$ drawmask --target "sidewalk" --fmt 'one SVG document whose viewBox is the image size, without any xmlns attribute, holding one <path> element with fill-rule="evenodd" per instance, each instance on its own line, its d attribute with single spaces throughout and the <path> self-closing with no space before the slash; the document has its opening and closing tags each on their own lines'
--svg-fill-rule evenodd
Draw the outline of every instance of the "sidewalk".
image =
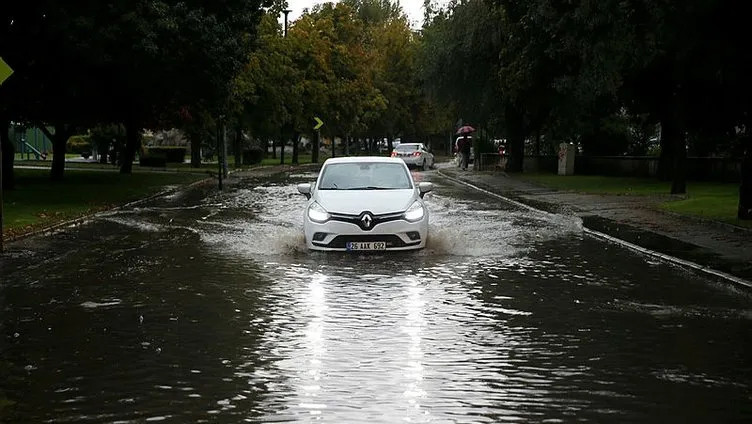
<svg viewBox="0 0 752 424">
<path fill-rule="evenodd" d="M 454 167 L 442 167 L 441 173 L 536 208 L 551 212 L 579 216 L 583 221 L 583 226 L 651 250 L 690 261 L 752 281 L 752 231 L 720 222 L 702 220 L 657 210 L 657 206 L 669 196 L 625 196 L 575 193 L 544 188 L 500 172 L 487 172 L 461 171 Z"/>
</svg>

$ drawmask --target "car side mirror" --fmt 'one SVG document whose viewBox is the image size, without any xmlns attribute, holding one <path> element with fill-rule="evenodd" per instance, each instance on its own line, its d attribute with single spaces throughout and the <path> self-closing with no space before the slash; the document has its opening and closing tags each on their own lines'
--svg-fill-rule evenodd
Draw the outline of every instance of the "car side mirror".
<svg viewBox="0 0 752 424">
<path fill-rule="evenodd" d="M 419 190 L 421 199 L 426 193 L 427 193 L 433 190 L 433 184 L 429 182 L 420 182 L 418 185 Z"/>
<path fill-rule="evenodd" d="M 311 197 L 311 191 L 312 185 L 309 183 L 301 183 L 297 185 L 298 192 L 302 194 L 308 199 L 312 198 Z"/>
</svg>

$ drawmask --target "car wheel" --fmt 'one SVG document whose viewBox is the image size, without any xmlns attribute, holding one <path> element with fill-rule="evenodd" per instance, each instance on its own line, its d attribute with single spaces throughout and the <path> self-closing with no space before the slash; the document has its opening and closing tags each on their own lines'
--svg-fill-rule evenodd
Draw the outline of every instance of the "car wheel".
<svg viewBox="0 0 752 424">
<path fill-rule="evenodd" d="M 424 159 L 421 167 L 423 171 L 427 171 L 429 170 L 428 161 L 427 159 Z"/>
</svg>

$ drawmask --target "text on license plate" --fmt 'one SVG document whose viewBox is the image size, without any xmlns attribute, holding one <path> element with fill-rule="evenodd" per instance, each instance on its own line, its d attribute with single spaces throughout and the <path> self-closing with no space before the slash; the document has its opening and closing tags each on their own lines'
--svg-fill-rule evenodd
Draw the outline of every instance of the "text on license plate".
<svg viewBox="0 0 752 424">
<path fill-rule="evenodd" d="M 349 242 L 345 245 L 347 250 L 386 250 L 386 242 Z"/>
</svg>

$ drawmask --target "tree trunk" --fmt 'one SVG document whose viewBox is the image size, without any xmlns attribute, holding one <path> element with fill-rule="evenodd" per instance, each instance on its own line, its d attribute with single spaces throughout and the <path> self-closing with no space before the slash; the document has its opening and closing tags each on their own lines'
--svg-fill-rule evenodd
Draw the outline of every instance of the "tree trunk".
<svg viewBox="0 0 752 424">
<path fill-rule="evenodd" d="M 660 152 L 658 164 L 657 175 L 658 179 L 662 181 L 666 181 L 670 180 L 672 163 L 672 147 L 669 141 L 665 136 L 664 131 L 665 122 L 662 119 L 661 123 L 660 138 Z"/>
<path fill-rule="evenodd" d="M 741 170 L 742 179 L 741 179 L 739 200 L 738 217 L 741 220 L 752 220 L 752 133 L 744 137 L 744 143 L 745 151 L 742 159 Z M 750 131 L 749 127 L 746 131 Z"/>
<path fill-rule="evenodd" d="M 10 120 L 3 118 L 0 121 L 0 149 L 1 153 L 0 166 L 1 169 L 0 174 L 0 186 L 5 190 L 12 190 L 14 187 L 14 174 L 13 169 L 15 152 L 14 143 L 10 140 L 9 133 Z"/>
<path fill-rule="evenodd" d="M 298 165 L 299 163 L 299 140 L 300 134 L 296 130 L 293 134 L 293 139 L 292 164 L 294 165 Z"/>
<path fill-rule="evenodd" d="M 46 127 L 40 126 L 41 131 L 50 139 L 53 145 L 53 154 L 50 178 L 53 181 L 60 181 L 64 179 L 65 157 L 67 146 L 67 141 L 70 135 L 70 129 L 64 124 L 54 124 L 55 134 L 50 133 Z"/>
<path fill-rule="evenodd" d="M 201 156 L 201 139 L 200 132 L 197 131 L 189 133 L 189 137 L 191 145 L 191 168 L 200 168 L 202 159 Z"/>
<path fill-rule="evenodd" d="M 139 126 L 133 122 L 128 122 L 126 125 L 126 142 L 120 170 L 120 173 L 125 174 L 132 174 L 132 167 L 136 152 L 141 146 L 141 132 Z"/>
<path fill-rule="evenodd" d="M 285 158 L 285 154 L 286 140 L 285 139 L 282 131 L 280 131 L 280 146 L 281 144 L 280 153 L 280 165 L 284 165 Z"/>
<path fill-rule="evenodd" d="M 661 129 L 662 145 L 665 138 L 665 147 L 670 153 L 670 157 L 671 171 L 670 176 L 672 184 L 671 187 L 671 194 L 686 194 L 686 141 L 684 131 L 676 114 L 676 110 L 670 110 L 661 122 Z"/>
<path fill-rule="evenodd" d="M 277 144 L 275 140 L 272 139 L 271 141 L 272 153 L 272 159 L 276 159 L 277 158 L 276 149 Z"/>
<path fill-rule="evenodd" d="M 242 128 L 240 126 L 236 126 L 235 131 L 235 138 L 233 146 L 234 160 L 234 164 L 235 168 L 240 168 L 242 165 L 242 148 L 241 150 L 243 136 L 242 132 Z"/>
<path fill-rule="evenodd" d="M 393 149 L 393 136 L 392 134 L 388 134 L 387 141 L 387 154 L 391 155 L 391 153 Z"/>
<path fill-rule="evenodd" d="M 505 106 L 505 116 L 507 127 L 509 142 L 509 158 L 507 164 L 507 170 L 511 172 L 523 172 L 524 158 L 524 128 L 523 115 L 517 108 L 512 105 Z"/>
</svg>

